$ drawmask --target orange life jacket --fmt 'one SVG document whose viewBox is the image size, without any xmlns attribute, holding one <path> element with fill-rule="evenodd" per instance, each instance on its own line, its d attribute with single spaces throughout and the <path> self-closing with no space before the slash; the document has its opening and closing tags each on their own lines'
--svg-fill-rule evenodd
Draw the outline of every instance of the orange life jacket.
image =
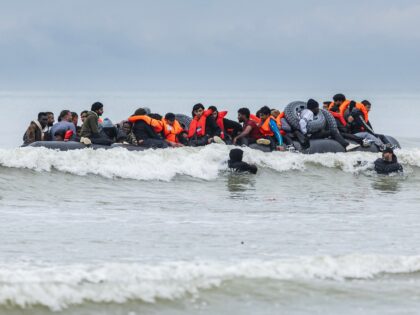
<svg viewBox="0 0 420 315">
<path fill-rule="evenodd" d="M 355 108 L 356 108 L 362 112 L 365 120 L 367 122 L 369 121 L 369 117 L 368 112 L 364 104 L 356 102 Z M 340 105 L 339 109 L 339 113 L 344 117 L 346 110 L 349 108 L 351 100 L 346 100 Z M 334 105 L 334 103 L 332 102 L 329 107 L 329 111 Z"/>
<path fill-rule="evenodd" d="M 269 116 L 269 118 L 268 118 L 264 121 L 260 127 L 260 131 L 263 135 L 264 136 L 270 136 L 270 137 L 274 136 L 274 134 L 271 129 L 270 126 L 270 120 L 272 120 L 276 121 L 276 120 L 273 116 Z"/>
<path fill-rule="evenodd" d="M 216 122 L 220 129 L 221 129 L 221 133 L 220 135 L 223 140 L 225 137 L 224 133 L 225 131 L 224 122 L 223 120 L 225 116 L 226 116 L 228 112 L 226 111 L 222 111 L 224 112 L 218 112 L 218 116 Z"/>
<path fill-rule="evenodd" d="M 173 124 L 174 125 L 170 125 L 165 118 L 162 119 L 163 127 L 163 131 L 165 139 L 171 142 L 177 143 L 179 142 L 177 138 L 177 137 L 183 130 L 182 126 L 180 124 L 176 119 Z"/>
<path fill-rule="evenodd" d="M 344 127 L 347 126 L 347 123 L 343 115 L 340 114 L 342 113 L 337 112 L 329 111 L 332 115 L 332 116 L 340 121 L 340 122 Z"/>
<path fill-rule="evenodd" d="M 258 124 L 260 124 L 261 120 L 260 118 L 253 114 L 251 114 L 250 117 L 250 119 Z"/>
<path fill-rule="evenodd" d="M 197 116 L 194 117 L 191 122 L 189 127 L 188 138 L 193 138 L 196 134 L 198 137 L 202 137 L 206 135 L 206 121 L 207 117 L 211 115 L 213 111 L 209 110 L 205 110 L 200 118 L 197 118 Z"/>
<path fill-rule="evenodd" d="M 141 120 L 152 127 L 156 133 L 161 133 L 163 129 L 163 122 L 159 120 L 154 119 L 146 115 L 138 115 L 136 116 L 132 116 L 128 118 L 128 121 L 132 123 L 134 123 Z"/>
<path fill-rule="evenodd" d="M 282 128 L 282 126 L 281 119 L 285 117 L 285 113 L 283 112 L 281 112 L 275 119 L 278 127 L 281 134 L 282 135 L 286 135 L 286 132 L 280 128 Z"/>
</svg>

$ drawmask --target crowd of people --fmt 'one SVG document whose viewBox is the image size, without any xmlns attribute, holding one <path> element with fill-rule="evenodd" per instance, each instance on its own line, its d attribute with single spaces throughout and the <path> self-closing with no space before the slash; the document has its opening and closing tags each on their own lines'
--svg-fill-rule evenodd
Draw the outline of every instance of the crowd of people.
<svg viewBox="0 0 420 315">
<path fill-rule="evenodd" d="M 256 144 L 268 146 L 272 150 L 295 150 L 294 141 L 299 142 L 302 149 L 310 148 L 310 139 L 332 138 L 341 144 L 348 152 L 360 146 L 370 146 L 372 142 L 382 151 L 389 147 L 386 137 L 375 133 L 369 119 L 369 113 L 372 106 L 368 100 L 358 102 L 349 100 L 342 94 L 336 94 L 331 101 L 323 102 L 323 108 L 329 111 L 337 122 L 338 132 L 333 132 L 325 128 L 310 134 L 307 127 L 320 113 L 320 104 L 313 99 L 308 99 L 306 108 L 299 113 L 299 128 L 293 128 L 285 118 L 285 114 L 279 110 L 264 106 L 254 114 L 247 108 L 240 108 L 237 112 L 238 122 L 226 118 L 227 112 L 218 110 L 214 105 L 206 108 L 200 102 L 192 107 L 192 120 L 188 126 L 177 120 L 175 114 L 170 112 L 162 116 L 156 113 L 151 113 L 148 108 L 138 108 L 128 119 L 114 125 L 108 118 L 102 119 L 104 112 L 104 105 L 99 102 L 92 104 L 90 111 L 85 110 L 80 113 L 81 124 L 79 127 L 79 115 L 69 110 L 62 110 L 56 122 L 53 112 L 39 112 L 37 119 L 31 122 L 23 137 L 24 145 L 39 141 L 77 141 L 87 145 L 95 144 L 102 145 L 110 145 L 114 143 L 119 143 L 152 148 L 160 148 L 190 146 L 202 146 L 213 143 L 221 143 L 245 146 Z"/>
</svg>

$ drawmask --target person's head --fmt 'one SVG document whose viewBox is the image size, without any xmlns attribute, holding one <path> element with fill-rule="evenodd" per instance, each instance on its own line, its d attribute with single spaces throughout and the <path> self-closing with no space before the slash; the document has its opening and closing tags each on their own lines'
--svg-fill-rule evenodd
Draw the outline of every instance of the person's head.
<svg viewBox="0 0 420 315">
<path fill-rule="evenodd" d="M 313 99 L 309 99 L 307 102 L 307 109 L 310 110 L 316 115 L 319 113 L 319 103 Z"/>
<path fill-rule="evenodd" d="M 123 121 L 122 126 L 122 130 L 126 135 L 130 134 L 130 133 L 132 129 L 132 124 L 128 121 Z"/>
<path fill-rule="evenodd" d="M 280 115 L 280 111 L 276 109 L 271 109 L 271 115 L 275 118 L 276 118 Z"/>
<path fill-rule="evenodd" d="M 203 104 L 199 103 L 193 106 L 192 112 L 192 116 L 195 117 L 199 118 L 203 115 L 204 111 L 205 108 L 204 108 Z"/>
<path fill-rule="evenodd" d="M 229 157 L 232 162 L 241 162 L 243 158 L 243 150 L 239 149 L 232 149 L 229 154 Z"/>
<path fill-rule="evenodd" d="M 54 113 L 50 112 L 46 112 L 45 114 L 46 114 L 48 119 L 47 126 L 51 127 L 52 126 L 54 125 L 55 121 Z"/>
<path fill-rule="evenodd" d="M 218 117 L 218 111 L 217 107 L 213 106 L 209 106 L 208 109 L 211 110 L 212 110 L 212 117 L 216 120 Z"/>
<path fill-rule="evenodd" d="M 323 104 L 323 108 L 327 110 L 328 110 L 331 103 L 331 101 L 324 101 Z"/>
<path fill-rule="evenodd" d="M 75 126 L 77 126 L 78 122 L 78 114 L 75 112 L 73 112 L 71 113 L 72 117 L 72 121 Z"/>
<path fill-rule="evenodd" d="M 256 113 L 256 117 L 261 118 L 261 112 L 259 109 Z"/>
<path fill-rule="evenodd" d="M 147 114 L 144 108 L 139 108 L 134 112 L 134 116 L 143 116 Z"/>
<path fill-rule="evenodd" d="M 165 116 L 165 118 L 166 122 L 170 125 L 173 125 L 175 121 L 175 114 L 171 113 L 167 113 Z"/>
<path fill-rule="evenodd" d="M 263 120 L 265 120 L 270 117 L 271 113 L 271 109 L 267 106 L 263 106 L 259 111 L 260 115 L 260 118 Z"/>
<path fill-rule="evenodd" d="M 391 162 L 393 160 L 394 152 L 392 148 L 390 147 L 386 147 L 383 152 L 382 154 L 382 158 L 386 161 Z"/>
<path fill-rule="evenodd" d="M 245 122 L 247 122 L 250 118 L 250 110 L 247 108 L 240 108 L 238 111 L 238 121 L 242 123 Z"/>
<path fill-rule="evenodd" d="M 58 120 L 59 122 L 63 121 L 70 122 L 72 121 L 72 114 L 70 110 L 62 110 L 59 115 Z"/>
<path fill-rule="evenodd" d="M 64 141 L 65 135 L 65 131 L 63 130 L 59 130 L 54 133 L 54 141 Z"/>
<path fill-rule="evenodd" d="M 86 110 L 85 110 L 81 112 L 80 115 L 80 117 L 83 124 L 86 119 L 88 115 L 88 111 Z"/>
<path fill-rule="evenodd" d="M 163 117 L 159 114 L 155 113 L 152 113 L 148 114 L 149 117 L 157 120 L 162 120 Z"/>
<path fill-rule="evenodd" d="M 334 103 L 336 106 L 340 106 L 346 99 L 345 95 L 344 95 L 340 93 L 335 95 L 334 94 L 333 99 Z"/>
<path fill-rule="evenodd" d="M 96 103 L 93 103 L 91 107 L 91 111 L 95 112 L 98 116 L 101 116 L 104 112 L 103 107 L 104 107 L 102 103 L 98 102 L 94 102 Z"/>
<path fill-rule="evenodd" d="M 361 103 L 363 104 L 368 112 L 370 112 L 371 108 L 371 103 L 367 100 L 363 100 Z"/>
<path fill-rule="evenodd" d="M 42 127 L 43 128 L 45 128 L 47 126 L 48 122 L 48 117 L 46 113 L 45 112 L 42 112 L 38 113 L 37 119 L 38 121 Z"/>
</svg>

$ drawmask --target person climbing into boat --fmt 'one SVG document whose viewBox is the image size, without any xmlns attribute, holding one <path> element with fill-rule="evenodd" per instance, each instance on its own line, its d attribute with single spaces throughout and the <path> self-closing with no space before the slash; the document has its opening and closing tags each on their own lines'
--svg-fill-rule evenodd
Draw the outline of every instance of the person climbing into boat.
<svg viewBox="0 0 420 315">
<path fill-rule="evenodd" d="M 240 108 L 238 111 L 238 121 L 243 124 L 242 128 L 242 132 L 238 135 L 232 141 L 234 145 L 244 145 L 248 146 L 255 143 L 259 139 L 264 138 L 260 130 L 260 129 L 255 121 L 250 119 L 250 110 L 247 108 Z"/>
<path fill-rule="evenodd" d="M 46 113 L 44 112 L 40 112 L 39 114 L 38 112 L 37 120 L 32 121 L 28 127 L 23 137 L 23 145 L 28 145 L 35 142 L 40 141 L 45 141 L 44 137 L 45 135 L 44 130 L 47 126 L 48 122 L 48 118 Z"/>
<path fill-rule="evenodd" d="M 175 147 L 180 147 L 184 146 L 181 141 L 183 141 L 183 138 L 179 138 L 179 136 L 183 131 L 183 129 L 173 113 L 167 113 L 163 119 L 162 117 L 163 127 L 163 133 L 166 141 L 170 146 Z"/>
<path fill-rule="evenodd" d="M 162 121 L 152 118 L 148 116 L 146 111 L 144 108 L 140 108 L 135 111 L 135 113 L 127 120 L 133 123 L 133 133 L 137 140 L 139 145 L 149 148 L 167 148 L 168 144 L 160 135 L 163 129 L 163 125 Z"/>
<path fill-rule="evenodd" d="M 271 109 L 267 106 L 263 106 L 259 111 L 261 121 L 259 125 L 260 131 L 264 138 L 257 140 L 257 144 L 268 145 L 270 146 L 272 150 L 284 151 L 285 149 L 283 141 L 283 138 L 277 125 L 277 121 L 275 119 L 271 114 Z"/>
<path fill-rule="evenodd" d="M 250 164 L 242 161 L 243 159 L 243 150 L 236 148 L 237 149 L 232 149 L 229 154 L 228 167 L 232 170 L 236 172 L 241 173 L 248 172 L 252 174 L 256 174 L 258 169 L 257 170 L 257 166 L 253 165 Z"/>
<path fill-rule="evenodd" d="M 205 110 L 204 106 L 200 103 L 193 105 L 192 114 L 193 119 L 190 124 L 189 128 L 188 137 L 190 141 L 190 146 L 203 146 L 214 142 L 217 143 L 224 143 L 220 136 L 221 136 L 221 130 L 214 119 L 211 110 Z"/>
<path fill-rule="evenodd" d="M 58 118 L 58 122 L 52 126 L 51 131 L 50 131 L 53 136 L 52 140 L 55 141 L 55 134 L 59 131 L 63 131 L 65 134 L 67 130 L 71 130 L 72 131 L 72 135 L 70 141 L 76 141 L 77 139 L 77 135 L 76 128 L 73 122 L 72 121 L 72 112 L 69 110 L 62 110 Z"/>
<path fill-rule="evenodd" d="M 104 113 L 103 104 L 99 102 L 94 102 L 91 107 L 91 111 L 88 112 L 87 117 L 82 126 L 80 134 L 81 137 L 80 142 L 86 145 L 94 144 L 103 145 L 111 145 L 112 141 L 100 135 L 99 124 L 99 120 L 103 113 Z"/>
<path fill-rule="evenodd" d="M 219 112 L 216 106 L 209 106 L 208 109 L 212 111 L 212 115 L 220 129 L 221 129 L 221 133 L 220 136 L 224 141 L 228 143 L 232 143 L 232 141 L 242 130 L 242 126 L 238 123 L 232 120 L 225 118 L 228 112 L 226 111 Z"/>
<path fill-rule="evenodd" d="M 401 164 L 398 161 L 397 157 L 394 152 L 392 147 L 388 146 L 383 150 L 382 154 L 382 158 L 377 159 L 374 163 L 374 168 L 375 170 L 378 174 L 387 175 L 392 173 L 403 172 L 403 168 Z"/>
<path fill-rule="evenodd" d="M 303 149 L 306 149 L 310 147 L 309 139 L 323 139 L 331 137 L 345 148 L 346 151 L 351 151 L 360 146 L 361 145 L 351 144 L 344 139 L 339 132 L 333 132 L 324 129 L 317 132 L 313 134 L 309 134 L 307 128 L 309 122 L 314 120 L 315 116 L 319 114 L 319 103 L 313 99 L 309 99 L 307 102 L 307 109 L 302 110 L 300 114 L 300 120 L 299 122 L 300 130 L 294 132 L 298 140 L 301 144 Z"/>
</svg>

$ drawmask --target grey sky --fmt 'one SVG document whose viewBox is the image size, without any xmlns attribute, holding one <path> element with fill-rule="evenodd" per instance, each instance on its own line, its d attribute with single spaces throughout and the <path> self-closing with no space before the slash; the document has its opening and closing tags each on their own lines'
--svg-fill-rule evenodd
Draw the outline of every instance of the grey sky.
<svg viewBox="0 0 420 315">
<path fill-rule="evenodd" d="M 99 1 L 95 0 L 6 1 L 0 0 L 0 83 L 3 89 L 216 89 L 337 89 L 413 90 L 420 85 L 420 1 L 362 1 L 262 0 L 258 1 L 210 0 Z"/>
</svg>

